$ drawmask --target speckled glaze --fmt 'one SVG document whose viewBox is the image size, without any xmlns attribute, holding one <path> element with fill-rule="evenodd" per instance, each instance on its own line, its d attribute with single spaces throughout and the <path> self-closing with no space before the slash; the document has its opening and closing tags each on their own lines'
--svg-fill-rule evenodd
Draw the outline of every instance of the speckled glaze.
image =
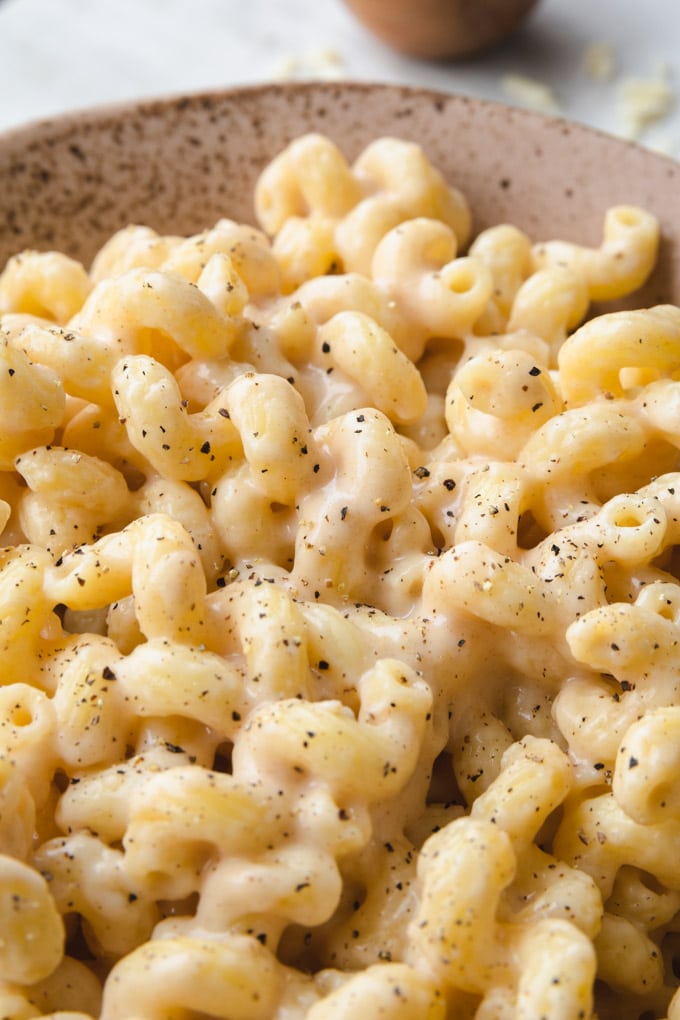
<svg viewBox="0 0 680 1020">
<path fill-rule="evenodd" d="M 476 228 L 503 221 L 514 222 L 537 240 L 557 237 L 598 244 L 605 209 L 615 203 L 637 203 L 656 213 L 662 222 L 663 240 L 658 270 L 634 304 L 680 301 L 680 165 L 634 145 L 565 121 L 465 97 L 391 85 L 356 83 L 295 83 L 237 89 L 96 109 L 30 125 L 0 136 L 0 265 L 19 248 L 59 248 L 87 262 L 110 233 L 130 222 L 146 223 L 164 232 L 192 233 L 223 216 L 252 222 L 252 194 L 255 178 L 268 159 L 295 136 L 313 129 L 329 134 L 352 158 L 375 136 L 391 134 L 422 143 L 431 159 L 467 194 L 473 209 Z"/>
</svg>

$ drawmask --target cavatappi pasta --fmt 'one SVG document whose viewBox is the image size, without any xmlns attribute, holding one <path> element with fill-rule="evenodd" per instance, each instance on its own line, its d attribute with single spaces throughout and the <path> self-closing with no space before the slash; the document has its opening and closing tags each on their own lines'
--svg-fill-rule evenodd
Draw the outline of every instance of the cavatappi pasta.
<svg viewBox="0 0 680 1020">
<path fill-rule="evenodd" d="M 505 223 L 472 237 L 467 201 L 412 143 L 379 138 L 351 164 L 327 137 L 297 138 L 263 171 L 255 192 L 259 228 L 224 219 L 194 237 L 160 236 L 142 225 L 120 230 L 86 268 L 62 254 L 26 251 L 9 260 L 0 284 L 0 1018 L 70 1020 L 577 1020 L 680 1019 L 680 383 L 680 309 L 668 306 L 588 317 L 590 302 L 621 297 L 643 284 L 655 262 L 660 227 L 639 207 L 610 208 L 596 249 L 527 234 Z"/>
</svg>

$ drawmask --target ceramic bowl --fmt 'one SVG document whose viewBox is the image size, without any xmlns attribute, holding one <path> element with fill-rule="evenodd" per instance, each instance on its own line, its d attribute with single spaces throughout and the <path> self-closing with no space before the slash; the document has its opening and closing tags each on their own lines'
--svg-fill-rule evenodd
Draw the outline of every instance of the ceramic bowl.
<svg viewBox="0 0 680 1020">
<path fill-rule="evenodd" d="M 513 222 L 536 240 L 559 237 L 588 244 L 599 244 L 604 210 L 615 203 L 635 203 L 652 211 L 661 219 L 663 236 L 658 267 L 643 291 L 628 301 L 635 305 L 680 300 L 680 165 L 636 145 L 563 120 L 467 97 L 396 85 L 324 82 L 265 85 L 98 108 L 27 125 L 0 136 L 0 266 L 11 253 L 26 247 L 63 250 L 87 262 L 110 233 L 130 222 L 145 223 L 164 232 L 189 233 L 204 228 L 223 216 L 253 222 L 252 197 L 254 182 L 265 163 L 293 137 L 310 130 L 322 131 L 334 139 L 351 159 L 375 136 L 389 134 L 421 142 L 433 162 L 469 197 L 477 229 L 503 221 Z"/>
</svg>

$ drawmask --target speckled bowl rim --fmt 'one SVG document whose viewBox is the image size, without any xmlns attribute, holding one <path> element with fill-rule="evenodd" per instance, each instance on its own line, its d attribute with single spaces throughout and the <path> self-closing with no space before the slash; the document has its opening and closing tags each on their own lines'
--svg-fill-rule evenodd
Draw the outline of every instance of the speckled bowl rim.
<svg viewBox="0 0 680 1020">
<path fill-rule="evenodd" d="M 680 164 L 632 142 L 569 120 L 461 94 L 399 84 L 367 81 L 313 81 L 259 84 L 177 94 L 84 108 L 12 128 L 0 134 L 0 265 L 10 253 L 26 247 L 59 248 L 87 262 L 106 237 L 127 222 L 143 222 L 165 232 L 189 233 L 206 227 L 221 216 L 253 222 L 252 191 L 258 172 L 277 151 L 301 132 L 313 130 L 329 134 L 352 159 L 374 136 L 390 134 L 419 141 L 430 157 L 470 199 L 476 230 L 497 222 L 514 222 L 537 240 L 557 236 L 596 245 L 600 238 L 604 210 L 615 203 L 641 204 L 658 215 L 662 225 L 662 246 L 658 269 L 636 304 L 680 300 Z"/>
</svg>

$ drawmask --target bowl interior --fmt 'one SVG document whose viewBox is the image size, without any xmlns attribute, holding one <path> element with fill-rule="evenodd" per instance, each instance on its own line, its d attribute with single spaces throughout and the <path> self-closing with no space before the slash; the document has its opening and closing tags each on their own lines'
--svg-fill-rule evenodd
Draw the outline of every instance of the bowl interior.
<svg viewBox="0 0 680 1020">
<path fill-rule="evenodd" d="M 236 89 L 91 110 L 29 125 L 0 137 L 0 265 L 16 250 L 58 248 L 86 262 L 113 231 L 130 222 L 145 223 L 163 232 L 190 233 L 205 228 L 224 216 L 253 223 L 252 196 L 254 181 L 265 163 L 293 137 L 310 130 L 322 131 L 338 143 L 350 159 L 375 137 L 389 134 L 422 143 L 432 161 L 465 193 L 472 207 L 476 230 L 498 222 L 513 222 L 536 240 L 558 237 L 590 244 L 600 243 L 604 211 L 613 204 L 638 204 L 655 213 L 662 222 L 661 256 L 656 271 L 644 289 L 627 303 L 638 305 L 680 300 L 680 165 L 635 145 L 562 120 L 466 97 L 392 85 L 353 83 L 299 83 Z"/>
</svg>

